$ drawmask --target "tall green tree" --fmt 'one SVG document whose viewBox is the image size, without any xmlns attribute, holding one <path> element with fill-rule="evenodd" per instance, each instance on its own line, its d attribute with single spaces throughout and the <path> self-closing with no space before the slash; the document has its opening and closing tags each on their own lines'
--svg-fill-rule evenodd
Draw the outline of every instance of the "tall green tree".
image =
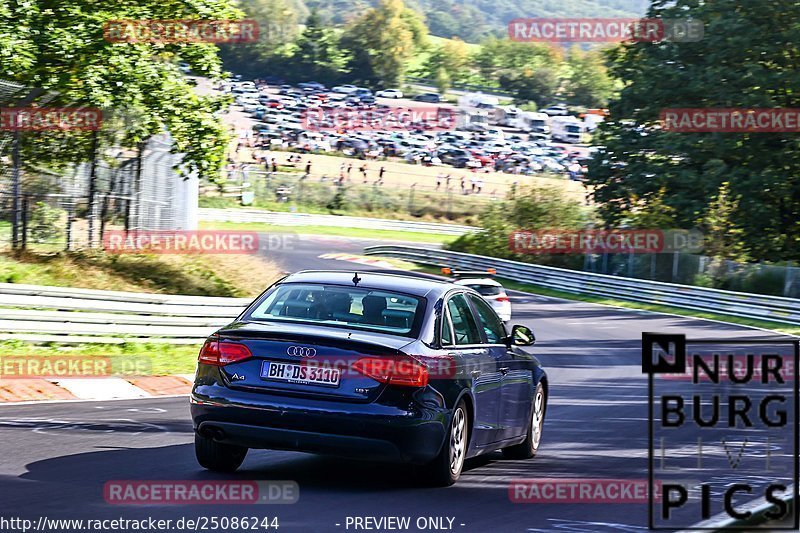
<svg viewBox="0 0 800 533">
<path fill-rule="evenodd" d="M 566 64 L 568 72 L 565 82 L 566 98 L 571 104 L 593 108 L 607 106 L 615 89 L 615 82 L 609 74 L 601 52 L 597 50 L 586 51 L 574 46 L 569 52 L 566 59 Z"/>
<path fill-rule="evenodd" d="M 215 115 L 223 106 L 222 100 L 209 96 L 201 96 L 186 81 L 174 64 L 179 60 L 188 61 L 194 71 L 214 77 L 221 73 L 216 45 L 210 44 L 109 42 L 104 36 L 104 23 L 119 19 L 238 19 L 243 14 L 227 0 L 200 0 L 190 3 L 173 0 L 145 0 L 132 4 L 123 4 L 110 0 L 78 0 L 63 4 L 34 0 L 23 3 L 0 0 L 0 78 L 44 90 L 50 99 L 48 105 L 78 105 L 103 108 L 107 120 L 122 115 L 129 118 L 122 142 L 131 148 L 150 136 L 169 130 L 175 139 L 176 149 L 187 154 L 184 162 L 188 171 L 197 171 L 202 177 L 216 178 L 223 163 L 226 132 Z M 70 155 L 77 160 L 86 157 L 90 146 L 90 136 L 85 134 L 65 134 L 74 149 Z M 35 150 L 36 142 L 26 143 L 29 150 L 32 146 L 37 158 L 54 160 L 57 156 L 47 150 Z M 38 136 L 39 144 L 46 145 L 49 136 Z"/>
<path fill-rule="evenodd" d="M 427 45 L 427 29 L 419 15 L 415 12 L 405 7 L 402 0 L 381 0 L 378 6 L 370 10 L 345 29 L 341 39 L 341 44 L 350 54 L 349 66 L 352 77 L 359 81 L 394 87 L 401 85 L 404 80 L 408 63 L 418 49 Z"/>
<path fill-rule="evenodd" d="M 500 74 L 499 83 L 503 89 L 512 93 L 516 103 L 533 102 L 539 107 L 551 104 L 558 93 L 561 85 L 561 81 L 555 69 L 551 67 L 542 67 L 535 70 L 527 68 L 520 72 L 511 72 Z"/>
<path fill-rule="evenodd" d="M 559 50 L 547 44 L 515 42 L 507 38 L 499 39 L 495 37 L 489 37 L 481 42 L 480 50 L 473 56 L 473 63 L 477 68 L 481 77 L 486 81 L 497 80 L 502 75 L 512 76 L 524 70 L 534 70 L 546 67 L 554 67 L 562 60 L 562 55 Z"/>
<path fill-rule="evenodd" d="M 333 29 L 323 25 L 320 15 L 317 11 L 313 9 L 306 22 L 306 26 L 296 43 L 296 51 L 293 57 L 299 71 L 304 73 L 307 78 L 320 79 L 328 81 L 334 80 L 339 76 L 345 60 L 344 55 L 338 47 L 338 39 Z"/>
<path fill-rule="evenodd" d="M 429 56 L 423 68 L 425 77 L 436 77 L 440 71 L 444 71 L 450 81 L 457 82 L 467 82 L 471 76 L 470 57 L 469 51 L 465 43 L 457 38 L 445 41 L 442 45 L 435 47 Z"/>
<path fill-rule="evenodd" d="M 257 42 L 228 44 L 221 46 L 221 56 L 227 69 L 247 76 L 256 77 L 262 76 L 264 72 L 272 72 L 276 65 L 280 65 L 292 55 L 292 45 L 298 37 L 298 13 L 308 11 L 298 6 L 303 4 L 292 0 L 251 0 L 240 4 L 247 18 L 257 21 L 260 29 Z"/>
<path fill-rule="evenodd" d="M 611 73 L 625 84 L 618 99 L 610 103 L 611 119 L 602 125 L 596 139 L 601 148 L 594 158 L 589 175 L 602 215 L 608 224 L 618 223 L 636 202 L 649 202 L 658 197 L 674 211 L 676 223 L 692 228 L 706 220 L 723 184 L 727 182 L 726 195 L 739 200 L 726 216 L 731 226 L 742 231 L 735 236 L 743 253 L 754 259 L 800 259 L 800 138 L 794 133 L 680 133 L 659 128 L 659 112 L 667 108 L 800 108 L 800 4 L 793 0 L 738 0 L 734 3 L 655 0 L 647 16 L 668 19 L 690 18 L 705 22 L 704 38 L 698 42 L 626 43 L 609 54 Z"/>
</svg>

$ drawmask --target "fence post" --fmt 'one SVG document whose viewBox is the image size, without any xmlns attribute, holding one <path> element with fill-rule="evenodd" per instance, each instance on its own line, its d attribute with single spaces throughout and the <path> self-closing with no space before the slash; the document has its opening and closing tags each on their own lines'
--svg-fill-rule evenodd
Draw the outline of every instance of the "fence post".
<svg viewBox="0 0 800 533">
<path fill-rule="evenodd" d="M 21 169 L 20 146 L 21 139 L 17 121 L 14 118 L 12 144 L 12 249 L 15 250 L 19 247 L 21 208 L 21 196 L 22 192 L 21 185 Z M 44 89 L 38 88 L 34 88 L 23 98 L 14 105 L 18 107 L 23 107 L 28 105 L 40 95 L 44 93 Z"/>
<path fill-rule="evenodd" d="M 24 251 L 27 247 L 28 220 L 29 200 L 27 196 L 22 196 L 22 218 L 21 222 L 22 226 L 21 241 L 21 249 Z"/>
<path fill-rule="evenodd" d="M 410 187 L 409 195 L 408 214 L 411 215 L 413 211 L 414 199 L 414 195 L 415 191 L 416 183 L 413 183 Z"/>
<path fill-rule="evenodd" d="M 132 211 L 136 221 L 133 231 L 137 232 L 141 229 L 142 215 L 142 206 L 141 197 L 142 199 L 141 181 L 143 170 L 143 155 L 147 142 L 140 142 L 137 147 L 136 164 L 136 170 L 134 178 L 133 190 L 131 195 L 132 199 L 128 201 L 128 211 L 129 217 Z M 126 235 L 130 228 L 126 226 Z M 131 206 L 131 201 L 135 202 L 135 205 Z"/>
<path fill-rule="evenodd" d="M 66 251 L 71 251 L 72 247 L 72 226 L 74 215 L 74 203 L 70 200 L 67 204 L 67 215 L 66 238 Z"/>
<path fill-rule="evenodd" d="M 96 204 L 96 179 L 98 139 L 98 133 L 95 129 L 92 133 L 91 156 L 88 199 L 88 248 L 95 248 L 95 234 Z"/>
<path fill-rule="evenodd" d="M 20 136 L 19 131 L 15 129 L 13 133 L 12 146 L 12 209 L 13 213 L 12 218 L 12 249 L 16 251 L 19 247 L 19 239 L 21 207 L 21 186 L 20 169 L 21 165 L 20 158 Z"/>
</svg>

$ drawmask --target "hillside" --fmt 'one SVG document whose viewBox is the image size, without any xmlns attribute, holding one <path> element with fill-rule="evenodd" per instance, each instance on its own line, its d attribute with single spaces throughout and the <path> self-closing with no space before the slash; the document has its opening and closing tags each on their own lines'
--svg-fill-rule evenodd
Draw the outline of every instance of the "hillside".
<svg viewBox="0 0 800 533">
<path fill-rule="evenodd" d="M 444 37 L 457 36 L 468 42 L 477 42 L 480 38 L 489 34 L 505 35 L 508 22 L 514 18 L 527 17 L 561 17 L 565 18 L 592 17 L 634 17 L 644 15 L 650 3 L 648 0 L 449 0 L 406 0 L 407 5 L 425 14 L 427 24 L 432 34 Z M 317 8 L 325 20 L 337 24 L 345 23 L 349 19 L 362 13 L 364 9 L 375 4 L 378 0 L 297 0 L 298 4 L 303 2 L 307 9 Z"/>
</svg>

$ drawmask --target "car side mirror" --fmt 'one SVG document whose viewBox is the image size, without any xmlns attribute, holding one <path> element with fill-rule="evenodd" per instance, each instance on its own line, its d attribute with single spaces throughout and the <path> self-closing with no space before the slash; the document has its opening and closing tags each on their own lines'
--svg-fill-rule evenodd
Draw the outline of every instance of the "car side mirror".
<svg viewBox="0 0 800 533">
<path fill-rule="evenodd" d="M 535 344 L 536 338 L 532 330 L 526 326 L 522 325 L 514 325 L 510 337 L 510 344 L 517 346 L 531 346 Z"/>
</svg>

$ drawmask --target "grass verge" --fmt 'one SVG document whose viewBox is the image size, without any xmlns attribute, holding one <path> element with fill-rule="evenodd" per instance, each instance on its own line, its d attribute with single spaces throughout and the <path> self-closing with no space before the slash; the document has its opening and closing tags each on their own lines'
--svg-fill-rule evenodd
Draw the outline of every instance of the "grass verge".
<svg viewBox="0 0 800 533">
<path fill-rule="evenodd" d="M 56 357 L 60 356 L 105 357 L 110 359 L 112 375 L 121 377 L 130 376 L 184 374 L 193 373 L 195 369 L 200 345 L 174 345 L 159 343 L 128 343 L 117 345 L 85 344 L 75 345 L 58 345 L 54 344 L 38 345 L 17 341 L 0 341 L 0 354 L 6 359 L 13 357 Z"/>
<path fill-rule="evenodd" d="M 244 255 L 184 255 L 108 254 L 97 251 L 43 254 L 25 253 L 18 255 L 0 254 L 0 282 L 126 291 L 205 296 L 241 297 L 255 296 L 279 276 L 281 272 L 275 265 L 256 256 Z"/>
<path fill-rule="evenodd" d="M 299 226 L 286 226 L 261 223 L 217 222 L 201 222 L 200 227 L 204 229 L 251 231 L 269 233 L 292 233 L 300 235 L 306 234 L 340 236 L 381 240 L 388 240 L 412 242 L 445 244 L 453 241 L 456 237 L 451 235 L 429 234 L 408 231 L 372 229 L 363 227 Z"/>
</svg>

